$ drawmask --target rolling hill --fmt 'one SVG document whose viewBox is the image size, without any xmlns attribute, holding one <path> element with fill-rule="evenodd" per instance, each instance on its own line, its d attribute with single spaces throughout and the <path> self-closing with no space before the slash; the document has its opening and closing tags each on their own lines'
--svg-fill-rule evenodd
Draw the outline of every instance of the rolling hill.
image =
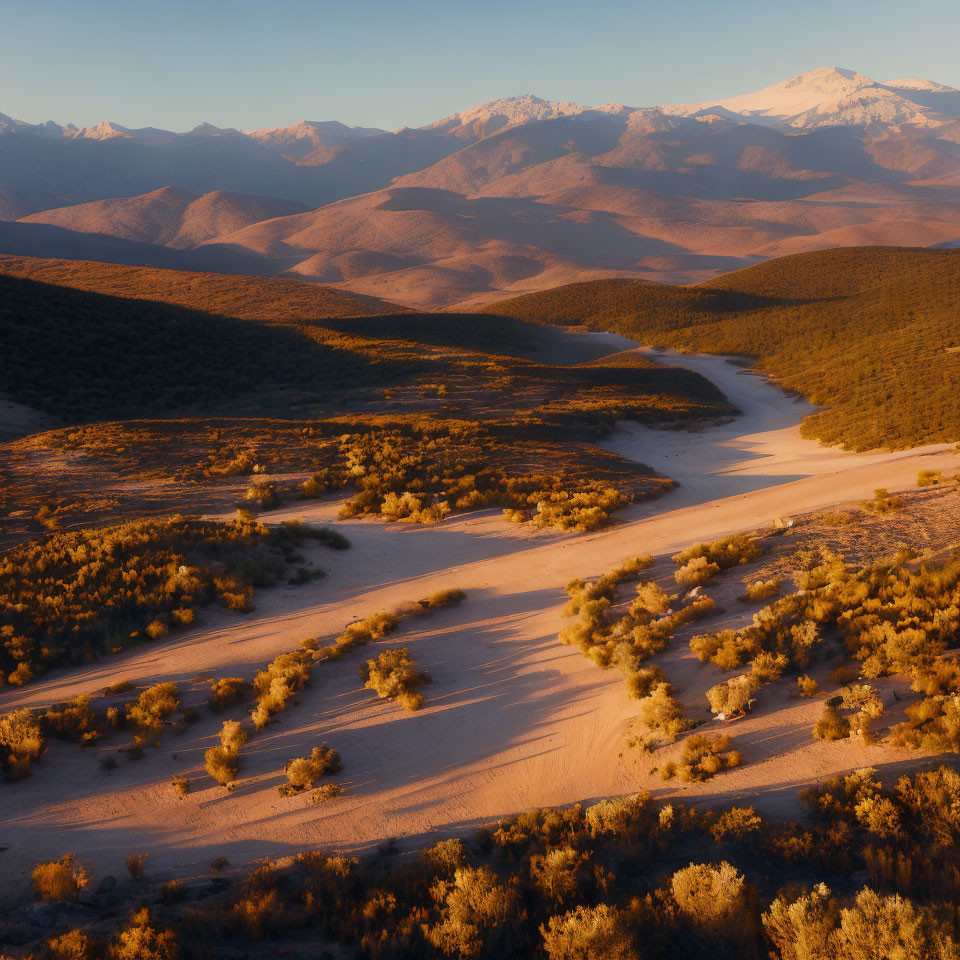
<svg viewBox="0 0 960 960">
<path fill-rule="evenodd" d="M 783 255 L 848 246 L 873 245 L 947 247 L 960 244 L 960 91 L 918 78 L 879 83 L 852 70 L 828 66 L 753 93 L 694 104 L 641 108 L 612 103 L 595 107 L 528 96 L 500 98 L 422 126 L 390 132 L 318 120 L 246 132 L 203 125 L 184 134 L 103 123 L 81 129 L 0 119 L 0 215 L 22 221 L 0 224 L 0 253 L 63 257 L 272 276 L 286 274 L 404 303 L 418 309 L 460 309 L 566 283 L 608 276 L 688 284 Z"/>
<path fill-rule="evenodd" d="M 258 221 L 302 212 L 306 209 L 303 205 L 274 198 L 234 194 L 217 191 L 200 196 L 174 187 L 167 186 L 138 197 L 103 200 L 72 206 L 51 209 L 22 218 L 22 222 L 47 224 L 75 231 L 167 246 L 177 249 L 188 249 L 214 237 L 240 229 Z"/>
<path fill-rule="evenodd" d="M 805 420 L 805 434 L 858 451 L 881 446 L 896 448 L 960 439 L 960 331 L 960 251 L 881 248 L 859 248 L 816 252 L 777 259 L 694 286 L 678 287 L 612 279 L 580 283 L 506 300 L 486 308 L 490 313 L 543 322 L 578 324 L 616 332 L 653 345 L 754 357 L 759 369 L 824 409 Z"/>
<path fill-rule="evenodd" d="M 379 315 L 403 313 L 407 309 L 378 299 L 314 284 L 287 280 L 119 265 L 63 259 L 0 257 L 0 275 L 14 276 L 117 297 L 158 301 L 240 319 L 267 321 L 298 322 L 328 318 Z"/>
</svg>

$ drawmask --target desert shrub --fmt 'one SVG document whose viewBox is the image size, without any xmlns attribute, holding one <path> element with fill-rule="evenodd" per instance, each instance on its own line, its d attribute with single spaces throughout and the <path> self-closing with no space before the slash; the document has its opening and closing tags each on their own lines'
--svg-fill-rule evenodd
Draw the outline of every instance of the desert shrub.
<svg viewBox="0 0 960 960">
<path fill-rule="evenodd" d="M 535 854 L 531 856 L 529 863 L 531 882 L 547 903 L 561 906 L 579 893 L 583 883 L 584 866 L 588 858 L 585 854 L 568 845 L 564 845 L 550 850 L 543 854 Z"/>
<path fill-rule="evenodd" d="M 10 550 L 0 558 L 0 616 L 5 628 L 0 640 L 0 670 L 11 682 L 24 683 L 55 666 L 85 662 L 121 650 L 151 635 L 156 640 L 188 619 L 186 612 L 220 598 L 230 605 L 248 607 L 253 585 L 267 586 L 282 574 L 300 533 L 283 529 L 271 530 L 259 523 L 206 521 L 175 516 L 168 520 L 139 520 L 116 526 L 57 534 Z"/>
<path fill-rule="evenodd" d="M 943 480 L 943 476 L 941 470 L 922 470 L 918 472 L 917 485 L 923 487 L 940 484 Z"/>
<path fill-rule="evenodd" d="M 953 958 L 960 952 L 954 937 L 954 924 L 945 922 L 934 910 L 898 896 L 882 897 L 868 887 L 860 891 L 850 906 L 845 907 L 830 897 L 830 889 L 820 883 L 811 892 L 791 901 L 781 895 L 762 917 L 766 933 L 778 952 L 773 956 L 787 960 L 808 960 L 841 957 L 845 960 L 874 960 L 881 957 L 921 958 L 926 957 Z"/>
<path fill-rule="evenodd" d="M 265 669 L 258 672 L 254 679 L 253 686 L 257 701 L 252 717 L 256 729 L 262 729 L 270 719 L 271 715 L 284 709 L 288 700 L 303 689 L 309 680 L 314 659 L 314 653 L 306 650 L 298 650 L 278 655 Z"/>
<path fill-rule="evenodd" d="M 313 748 L 310 756 L 292 759 L 283 768 L 289 782 L 282 790 L 298 792 L 306 788 L 312 787 L 314 781 L 343 769 L 343 764 L 338 752 L 325 743 Z"/>
<path fill-rule="evenodd" d="M 874 492 L 874 499 L 860 502 L 863 510 L 878 516 L 884 516 L 899 511 L 903 505 L 903 499 L 898 496 L 891 496 L 886 488 L 877 488 Z"/>
<path fill-rule="evenodd" d="M 342 784 L 331 783 L 329 784 L 324 784 L 314 789 L 312 793 L 312 800 L 313 804 L 320 804 L 336 798 L 343 795 L 346 791 Z"/>
<path fill-rule="evenodd" d="M 679 762 L 668 769 L 669 775 L 665 774 L 663 779 L 670 779 L 674 776 L 684 782 L 699 782 L 708 780 L 722 770 L 739 766 L 742 761 L 739 751 L 729 749 L 730 741 L 728 736 L 694 735 L 687 738 L 684 742 Z"/>
<path fill-rule="evenodd" d="M 517 894 L 514 885 L 502 883 L 494 872 L 485 867 L 456 869 L 452 881 L 439 881 L 431 891 L 440 913 L 440 922 L 424 927 L 424 934 L 428 942 L 444 955 L 452 957 L 475 957 L 484 952 L 491 956 L 496 956 L 512 924 L 516 922 Z"/>
<path fill-rule="evenodd" d="M 727 842 L 735 842 L 742 843 L 749 839 L 756 840 L 764 825 L 762 818 L 758 815 L 753 807 L 748 807 L 734 807 L 719 814 L 710 826 L 710 833 L 714 841 L 718 843 Z"/>
<path fill-rule="evenodd" d="M 712 662 L 721 669 L 728 670 L 734 669 L 756 656 L 762 648 L 761 636 L 756 629 L 747 628 L 743 630 L 723 630 L 715 633 L 696 635 L 690 639 L 690 647 L 701 663 Z"/>
<path fill-rule="evenodd" d="M 844 739 L 850 736 L 851 728 L 849 719 L 841 714 L 840 710 L 836 706 L 826 703 L 820 718 L 813 727 L 813 736 L 817 739 L 829 741 Z"/>
<path fill-rule="evenodd" d="M 37 864 L 32 873 L 32 884 L 37 895 L 44 901 L 65 901 L 75 899 L 78 893 L 90 880 L 90 873 L 73 855 L 68 853 L 56 860 Z"/>
<path fill-rule="evenodd" d="M 252 507 L 268 509 L 277 506 L 282 502 L 277 484 L 273 482 L 254 483 L 247 488 L 244 499 Z"/>
<path fill-rule="evenodd" d="M 180 707 L 180 695 L 178 685 L 172 682 L 162 682 L 143 691 L 136 702 L 127 704 L 126 713 L 127 720 L 133 723 L 142 731 L 156 731 L 162 729 L 167 723 L 171 715 Z"/>
<path fill-rule="evenodd" d="M 877 691 L 868 685 L 862 684 L 843 687 L 835 697 L 825 703 L 822 715 L 813 728 L 814 738 L 831 741 L 841 739 L 851 736 L 860 736 L 869 741 L 871 737 L 870 723 L 883 714 L 883 706 Z"/>
<path fill-rule="evenodd" d="M 653 829 L 656 821 L 656 812 L 651 795 L 647 791 L 621 797 L 605 799 L 589 807 L 583 812 L 584 823 L 591 838 L 618 838 L 628 842 L 639 833 L 643 833 Z"/>
<path fill-rule="evenodd" d="M 190 783 L 187 777 L 182 775 L 176 775 L 171 782 L 171 786 L 178 797 L 185 798 L 190 792 Z"/>
<path fill-rule="evenodd" d="M 949 662 L 941 658 L 937 658 L 934 662 L 927 666 L 914 667 L 911 689 L 916 692 L 929 696 L 960 692 L 960 664 L 952 661 Z"/>
<path fill-rule="evenodd" d="M 703 863 L 693 864 L 673 874 L 670 883 L 670 891 L 683 918 L 695 928 L 712 933 L 721 933 L 732 930 L 748 906 L 748 893 L 745 879 L 730 863 L 724 861 L 717 865 Z"/>
<path fill-rule="evenodd" d="M 907 707 L 907 719 L 892 729 L 892 741 L 896 746 L 940 752 L 960 753 L 960 709 L 956 694 L 929 696 Z"/>
<path fill-rule="evenodd" d="M 205 756 L 205 770 L 219 783 L 225 786 L 235 779 L 239 768 L 239 755 L 240 747 L 247 741 L 247 734 L 241 723 L 237 721 L 225 721 L 222 725 L 220 736 L 220 744 L 206 751 Z"/>
<path fill-rule="evenodd" d="M 754 682 L 750 675 L 743 674 L 716 685 L 707 691 L 706 696 L 712 712 L 720 719 L 729 719 L 750 711 L 753 702 Z"/>
<path fill-rule="evenodd" d="M 127 856 L 124 861 L 125 866 L 133 879 L 138 880 L 142 878 L 144 873 L 148 853 L 139 853 Z"/>
<path fill-rule="evenodd" d="M 746 586 L 745 593 L 738 598 L 740 600 L 746 603 L 763 601 L 775 596 L 780 592 L 781 586 L 781 580 L 774 578 L 764 581 L 756 581 Z"/>
<path fill-rule="evenodd" d="M 694 557 L 674 572 L 674 577 L 679 586 L 694 586 L 701 585 L 707 582 L 720 572 L 720 566 L 704 557 Z"/>
<path fill-rule="evenodd" d="M 641 701 L 641 719 L 650 729 L 659 732 L 667 741 L 673 741 L 678 734 L 692 727 L 692 722 L 684 717 L 682 707 L 673 695 L 671 684 L 659 683 L 652 688 L 650 695 Z"/>
<path fill-rule="evenodd" d="M 811 698 L 817 695 L 819 691 L 819 685 L 816 680 L 807 675 L 803 675 L 797 679 L 798 695 L 802 698 Z"/>
<path fill-rule="evenodd" d="M 130 680 L 121 680 L 107 686 L 103 692 L 103 697 L 112 697 L 129 692 L 134 689 L 135 685 Z"/>
<path fill-rule="evenodd" d="M 418 710 L 423 706 L 423 698 L 418 688 L 431 681 L 429 674 L 419 669 L 415 661 L 410 657 L 408 647 L 392 650 L 386 650 L 360 667 L 359 674 L 366 688 L 375 692 L 380 699 L 394 700 L 407 709 Z"/>
<path fill-rule="evenodd" d="M 0 760 L 4 774 L 8 779 L 15 780 L 28 776 L 31 762 L 37 759 L 44 750 L 45 740 L 40 722 L 31 710 L 23 708 L 0 715 Z"/>
<path fill-rule="evenodd" d="M 45 960 L 99 960 L 103 955 L 102 945 L 95 939 L 89 936 L 80 929 L 72 929 L 47 941 L 46 947 L 43 956 Z"/>
<path fill-rule="evenodd" d="M 43 724 L 49 735 L 82 743 L 93 743 L 102 737 L 102 722 L 90 704 L 89 696 L 79 695 L 71 700 L 54 704 L 43 713 Z"/>
<path fill-rule="evenodd" d="M 241 702 L 250 692 L 251 686 L 247 681 L 237 677 L 225 677 L 210 681 L 210 692 L 209 703 L 211 708 L 219 712 L 227 709 Z"/>
<path fill-rule="evenodd" d="M 621 911 L 604 903 L 594 907 L 580 906 L 564 914 L 551 917 L 548 922 L 539 928 L 543 940 L 543 948 L 550 960 L 639 960 L 640 955 L 635 949 L 630 925 Z"/>
<path fill-rule="evenodd" d="M 783 654 L 773 654 L 767 651 L 762 651 L 756 655 L 751 663 L 750 677 L 755 687 L 764 684 L 774 682 L 781 677 L 788 664 L 787 657 Z"/>
<path fill-rule="evenodd" d="M 669 685 L 663 669 L 658 665 L 653 665 L 648 667 L 639 667 L 633 670 L 625 670 L 628 696 L 632 699 L 641 700 L 651 695 L 655 687 L 662 684 Z"/>
<path fill-rule="evenodd" d="M 160 930 L 151 925 L 148 909 L 145 907 L 132 915 L 129 925 L 120 931 L 111 950 L 111 960 L 179 960 L 181 954 L 176 934 L 171 930 Z"/>
<path fill-rule="evenodd" d="M 710 542 L 696 543 L 674 555 L 672 559 L 675 564 L 682 567 L 697 559 L 702 559 L 724 570 L 750 561 L 760 556 L 763 551 L 757 542 L 742 534 L 736 534 Z"/>
</svg>

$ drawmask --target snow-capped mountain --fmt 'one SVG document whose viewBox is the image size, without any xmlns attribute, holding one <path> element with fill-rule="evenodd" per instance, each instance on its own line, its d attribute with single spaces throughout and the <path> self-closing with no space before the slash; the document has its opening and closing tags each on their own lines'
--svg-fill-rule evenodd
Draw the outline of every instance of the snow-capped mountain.
<svg viewBox="0 0 960 960">
<path fill-rule="evenodd" d="M 758 91 L 737 96 L 691 104 L 665 105 L 661 107 L 663 113 L 687 116 L 696 116 L 714 113 L 748 122 L 807 129 L 828 126 L 850 126 L 875 128 L 879 125 L 929 127 L 960 117 L 960 91 L 926 80 L 913 78 L 884 83 L 879 83 L 854 71 L 838 67 L 825 67 L 801 74 Z"/>
<path fill-rule="evenodd" d="M 524 96 L 500 98 L 480 104 L 468 110 L 454 114 L 428 125 L 424 129 L 465 138 L 489 135 L 511 125 L 578 115 L 588 111 L 616 116 L 629 114 L 634 109 L 618 103 L 608 103 L 595 108 L 568 101 L 547 101 L 528 93 Z"/>
</svg>

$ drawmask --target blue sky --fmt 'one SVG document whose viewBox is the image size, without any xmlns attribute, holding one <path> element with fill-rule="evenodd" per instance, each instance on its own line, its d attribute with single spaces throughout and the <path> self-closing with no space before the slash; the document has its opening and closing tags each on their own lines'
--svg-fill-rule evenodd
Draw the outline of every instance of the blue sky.
<svg viewBox="0 0 960 960">
<path fill-rule="evenodd" d="M 868 0 L 632 0 L 551 0 L 270 0 L 0 0 L 0 111 L 30 122 L 52 119 L 82 125 L 109 119 L 129 126 L 154 125 L 183 131 L 203 121 L 242 128 L 283 125 L 303 118 L 390 128 L 419 125 L 495 97 L 527 93 L 591 104 L 614 101 L 640 106 L 744 93 L 817 66 L 844 65 L 880 80 L 916 75 L 960 87 L 960 0 L 927 0 L 922 4 Z"/>
</svg>

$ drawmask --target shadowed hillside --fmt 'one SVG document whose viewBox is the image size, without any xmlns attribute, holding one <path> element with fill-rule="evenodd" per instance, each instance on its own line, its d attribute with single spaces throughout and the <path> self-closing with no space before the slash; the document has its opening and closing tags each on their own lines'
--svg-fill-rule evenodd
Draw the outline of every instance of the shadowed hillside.
<svg viewBox="0 0 960 960">
<path fill-rule="evenodd" d="M 0 273 L 108 295 L 133 299 L 153 300 L 237 318 L 265 321 L 295 321 L 334 317 L 347 317 L 405 312 L 406 308 L 371 297 L 298 281 L 223 274 L 161 269 L 151 267 L 118 265 L 98 262 L 22 257 L 0 257 Z"/>
<path fill-rule="evenodd" d="M 4 362 L 0 368 L 0 390 L 22 404 L 73 420 L 112 414 L 167 410 L 193 404 L 215 404 L 265 390 L 306 388 L 322 394 L 375 380 L 369 361 L 355 353 L 320 343 L 291 326 L 267 326 L 165 304 L 128 300 L 0 275 L 0 338 L 4 345 Z"/>
<path fill-rule="evenodd" d="M 806 419 L 805 434 L 861 451 L 879 446 L 898 448 L 960 438 L 960 355 L 951 350 L 960 344 L 960 251 L 889 248 L 852 248 L 804 254 L 774 260 L 691 287 L 658 286 L 627 280 L 591 281 L 510 299 L 489 307 L 489 312 L 542 322 L 580 323 L 661 346 L 755 357 L 760 370 L 826 409 Z"/>
</svg>

